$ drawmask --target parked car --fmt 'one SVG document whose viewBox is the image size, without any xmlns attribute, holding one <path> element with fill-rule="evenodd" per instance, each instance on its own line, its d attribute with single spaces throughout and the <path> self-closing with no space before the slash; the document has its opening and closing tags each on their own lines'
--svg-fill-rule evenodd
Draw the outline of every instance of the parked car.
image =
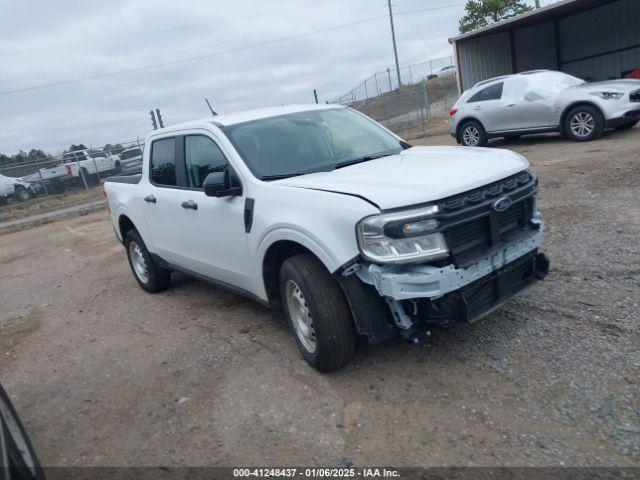
<svg viewBox="0 0 640 480">
<path fill-rule="evenodd" d="M 540 70 L 494 78 L 479 83 L 463 93 L 451 110 L 449 132 L 464 146 L 487 146 L 488 139 L 498 137 L 518 137 L 526 134 L 552 132 L 558 132 L 576 141 L 589 141 L 600 137 L 606 128 L 630 129 L 640 121 L 640 80 L 613 80 L 589 83 L 562 72 Z"/>
<path fill-rule="evenodd" d="M 90 181 L 90 175 L 98 173 L 110 172 L 116 169 L 116 165 L 115 160 L 102 151 L 86 149 L 88 150 L 80 150 L 63 154 L 62 163 L 65 167 L 68 175 L 79 180 L 83 175 L 87 182 Z"/>
<path fill-rule="evenodd" d="M 26 432 L 4 388 L 0 384 L 0 479 L 15 480 L 44 480 L 44 473 Z"/>
<path fill-rule="evenodd" d="M 143 158 L 143 154 L 142 150 L 138 147 L 133 147 L 135 148 L 130 148 L 123 151 L 119 154 L 120 165 L 122 169 L 126 169 L 142 165 Z"/>
<path fill-rule="evenodd" d="M 456 66 L 452 65 L 450 65 L 441 68 L 432 73 L 428 75 L 427 79 L 441 78 L 444 77 L 455 76 L 457 72 Z"/>
<path fill-rule="evenodd" d="M 324 372 L 347 364 L 354 355 L 357 335 L 377 343 L 399 334 L 412 341 L 420 341 L 433 326 L 447 326 L 459 321 L 474 322 L 548 273 L 548 259 L 538 251 L 543 238 L 543 224 L 536 200 L 538 182 L 523 156 L 507 150 L 467 149 L 456 147 L 414 147 L 363 114 L 342 106 L 315 105 L 272 108 L 218 116 L 154 131 L 147 138 L 141 175 L 108 177 L 104 186 L 115 234 L 124 245 L 135 280 L 146 291 L 156 293 L 169 287 L 171 272 L 177 271 L 229 288 L 268 306 L 284 309 L 303 357 L 316 368 Z"/>
<path fill-rule="evenodd" d="M 63 190 L 66 183 L 73 178 L 68 175 L 67 170 L 64 165 L 58 165 L 51 167 L 41 168 L 35 173 L 22 177 L 22 181 L 28 182 L 35 194 L 40 194 L 46 191 L 58 191 Z"/>
<path fill-rule="evenodd" d="M 33 197 L 35 192 L 29 183 L 21 179 L 12 177 L 8 177 L 0 174 L 0 205 L 5 205 L 10 198 L 20 202 L 26 201 Z"/>
</svg>

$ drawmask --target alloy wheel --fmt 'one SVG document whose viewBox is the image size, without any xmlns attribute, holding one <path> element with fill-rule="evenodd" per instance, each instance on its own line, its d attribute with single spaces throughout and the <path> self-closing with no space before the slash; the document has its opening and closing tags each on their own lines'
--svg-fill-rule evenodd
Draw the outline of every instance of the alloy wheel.
<svg viewBox="0 0 640 480">
<path fill-rule="evenodd" d="M 477 127 L 473 125 L 470 125 L 464 128 L 463 135 L 463 143 L 468 146 L 477 146 L 480 140 L 480 133 Z"/>
<path fill-rule="evenodd" d="M 595 128 L 595 119 L 590 113 L 586 112 L 577 112 L 571 119 L 570 124 L 570 128 L 573 134 L 577 136 L 582 138 L 587 137 L 592 134 Z"/>
</svg>

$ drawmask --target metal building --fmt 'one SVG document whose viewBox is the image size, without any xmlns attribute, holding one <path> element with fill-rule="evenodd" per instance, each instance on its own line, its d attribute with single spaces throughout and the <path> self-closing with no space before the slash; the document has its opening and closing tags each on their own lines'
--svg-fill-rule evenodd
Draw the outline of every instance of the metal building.
<svg viewBox="0 0 640 480">
<path fill-rule="evenodd" d="M 640 0 L 564 0 L 559 2 L 488 26 L 450 39 L 457 59 L 458 75 L 458 87 L 461 92 L 482 80 L 500 75 L 536 69 L 560 70 L 584 79 L 593 81 L 624 77 L 628 73 L 640 67 Z"/>
</svg>

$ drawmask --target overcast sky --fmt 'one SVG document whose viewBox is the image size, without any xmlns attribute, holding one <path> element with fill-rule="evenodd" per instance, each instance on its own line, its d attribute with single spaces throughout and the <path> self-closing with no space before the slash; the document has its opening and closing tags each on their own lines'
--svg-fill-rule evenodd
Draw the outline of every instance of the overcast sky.
<svg viewBox="0 0 640 480">
<path fill-rule="evenodd" d="M 20 149 L 40 148 L 54 154 L 76 142 L 97 146 L 144 137 L 151 128 L 148 111 L 160 107 L 166 125 L 209 115 L 204 98 L 209 97 L 218 113 L 285 103 L 310 103 L 313 99 L 313 88 L 317 88 L 321 99 L 333 100 L 375 72 L 394 65 L 385 0 L 55 0 L 0 0 L 0 153 L 13 154 Z M 465 0 L 393 0 L 400 61 L 402 65 L 450 55 L 451 49 L 446 38 L 456 35 Z M 411 11 L 435 7 L 447 7 L 403 15 L 401 11 Z M 169 63 L 163 67 L 140 69 L 145 66 Z M 77 82 L 73 80 L 103 76 L 99 79 Z M 192 57 L 205 57 L 189 61 L 171 63 Z M 10 92 L 59 83 L 50 87 Z M 134 72 L 104 76 L 138 68 Z M 298 35 L 292 40 L 275 41 Z M 321 29 L 325 32 L 304 35 Z"/>
</svg>

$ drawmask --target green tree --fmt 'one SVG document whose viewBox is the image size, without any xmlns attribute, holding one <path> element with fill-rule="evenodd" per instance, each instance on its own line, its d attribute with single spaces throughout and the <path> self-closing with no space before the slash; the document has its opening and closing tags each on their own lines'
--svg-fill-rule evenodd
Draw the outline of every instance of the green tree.
<svg viewBox="0 0 640 480">
<path fill-rule="evenodd" d="M 68 152 L 71 152 L 79 150 L 85 150 L 88 148 L 83 144 L 74 145 L 76 144 L 69 146 Z"/>
<path fill-rule="evenodd" d="M 126 149 L 120 144 L 116 144 L 114 145 L 110 144 L 106 144 L 103 148 L 103 151 L 108 152 L 113 155 L 114 154 L 118 154 L 122 152 L 122 151 Z"/>
<path fill-rule="evenodd" d="M 466 33 L 476 29 L 481 28 L 501 20 L 508 18 L 533 10 L 533 8 L 525 2 L 520 0 L 468 0 L 465 7 L 465 15 L 459 20 L 459 29 L 460 33 Z"/>
</svg>

